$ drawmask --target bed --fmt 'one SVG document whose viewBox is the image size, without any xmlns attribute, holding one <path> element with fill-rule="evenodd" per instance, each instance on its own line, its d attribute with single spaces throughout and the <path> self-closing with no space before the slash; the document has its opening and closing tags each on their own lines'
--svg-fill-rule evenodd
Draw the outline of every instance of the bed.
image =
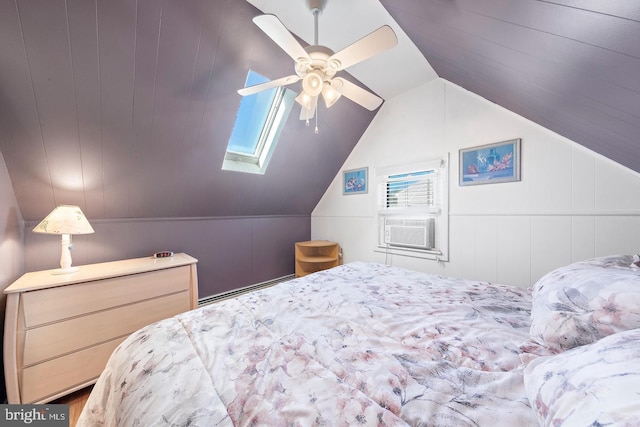
<svg viewBox="0 0 640 427">
<path fill-rule="evenodd" d="M 79 420 L 78 426 L 430 426 L 561 426 L 640 425 L 640 271 L 629 256 L 613 256 L 573 264 L 550 272 L 530 289 L 438 276 L 367 262 L 350 263 L 184 313 L 153 324 L 133 333 L 115 350 L 93 390 Z"/>
</svg>

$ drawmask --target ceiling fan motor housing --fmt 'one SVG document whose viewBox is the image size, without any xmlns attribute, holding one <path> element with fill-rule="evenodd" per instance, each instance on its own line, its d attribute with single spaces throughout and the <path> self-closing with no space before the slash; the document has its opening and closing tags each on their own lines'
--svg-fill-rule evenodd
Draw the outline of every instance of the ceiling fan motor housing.
<svg viewBox="0 0 640 427">
<path fill-rule="evenodd" d="M 307 4 L 310 10 L 313 14 L 320 14 L 324 9 L 326 5 L 326 0 L 307 0 Z"/>
<path fill-rule="evenodd" d="M 340 65 L 338 60 L 328 60 L 334 53 L 332 50 L 324 46 L 316 45 L 305 47 L 310 58 L 301 58 L 296 61 L 295 68 L 296 73 L 301 77 L 303 77 L 312 70 L 317 70 L 322 72 L 327 79 L 334 77 Z"/>
</svg>

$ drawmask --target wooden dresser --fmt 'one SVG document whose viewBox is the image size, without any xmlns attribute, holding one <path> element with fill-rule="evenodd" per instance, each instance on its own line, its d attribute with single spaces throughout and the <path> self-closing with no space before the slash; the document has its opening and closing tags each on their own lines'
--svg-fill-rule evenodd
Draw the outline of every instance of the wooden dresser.
<svg viewBox="0 0 640 427">
<path fill-rule="evenodd" d="M 63 275 L 54 275 L 52 270 L 27 273 L 4 290 L 7 295 L 4 342 L 4 364 L 9 404 L 45 403 L 94 383 L 102 371 L 112 351 L 130 334 L 143 326 L 197 307 L 197 259 L 181 252 L 172 257 L 155 259 L 150 257 L 80 266 L 79 272 Z"/>
</svg>

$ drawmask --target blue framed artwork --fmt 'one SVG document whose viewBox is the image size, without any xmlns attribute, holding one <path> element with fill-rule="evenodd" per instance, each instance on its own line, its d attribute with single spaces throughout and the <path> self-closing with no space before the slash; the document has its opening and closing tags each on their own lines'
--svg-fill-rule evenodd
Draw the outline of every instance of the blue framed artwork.
<svg viewBox="0 0 640 427">
<path fill-rule="evenodd" d="M 360 194 L 366 194 L 368 191 L 368 166 L 363 168 L 348 170 L 343 172 L 343 195 Z"/>
<path fill-rule="evenodd" d="M 459 150 L 459 185 L 464 186 L 507 182 L 520 181 L 520 151 L 521 139 L 513 139 L 511 140 L 464 149 Z"/>
</svg>

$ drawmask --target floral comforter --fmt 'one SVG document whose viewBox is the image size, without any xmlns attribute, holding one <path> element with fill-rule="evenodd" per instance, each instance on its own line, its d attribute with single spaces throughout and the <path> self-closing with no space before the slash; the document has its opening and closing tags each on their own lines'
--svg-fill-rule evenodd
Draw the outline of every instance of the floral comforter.
<svg viewBox="0 0 640 427">
<path fill-rule="evenodd" d="M 150 325 L 132 334 L 114 352 L 82 412 L 78 426 L 354 426 L 514 426 L 538 426 L 525 394 L 519 345 L 528 338 L 531 297 L 525 289 L 426 274 L 358 261 L 194 310 Z"/>
</svg>

